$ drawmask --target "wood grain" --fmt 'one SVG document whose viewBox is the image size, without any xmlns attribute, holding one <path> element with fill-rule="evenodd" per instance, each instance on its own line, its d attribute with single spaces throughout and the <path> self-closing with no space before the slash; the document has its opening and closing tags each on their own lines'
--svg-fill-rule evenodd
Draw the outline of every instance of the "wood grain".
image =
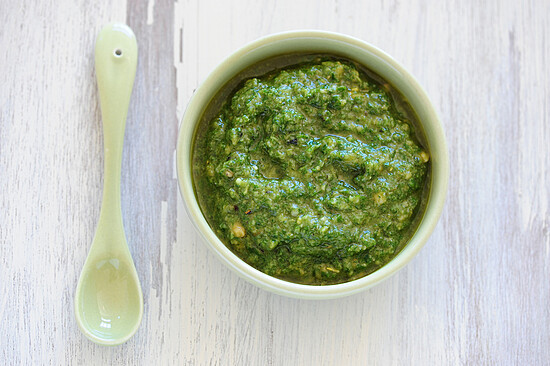
<svg viewBox="0 0 550 366">
<path fill-rule="evenodd" d="M 549 108 L 550 94 L 550 3 L 544 0 L 520 2 L 510 0 L 468 1 L 263 1 L 164 0 L 99 2 L 51 1 L 0 2 L 0 214 L 0 364 L 64 364 L 291 365 L 398 365 L 409 364 L 544 365 L 550 362 L 550 150 Z M 304 28 L 339 31 L 368 41 L 392 55 L 417 77 L 438 109 L 446 131 L 452 167 L 448 198 L 440 223 L 424 249 L 405 269 L 377 287 L 349 298 L 327 301 L 301 301 L 270 294 L 239 279 L 212 255 L 195 232 L 179 197 L 174 169 L 174 154 L 178 122 L 194 89 L 221 60 L 242 45 L 268 33 Z M 126 130 L 122 178 L 122 207 L 127 237 L 144 290 L 145 310 L 143 322 L 136 336 L 122 346 L 107 349 L 89 342 L 77 329 L 72 308 L 75 286 L 97 224 L 103 179 L 102 132 L 93 61 L 93 46 L 97 32 L 108 21 L 126 21 L 135 31 L 139 44 L 138 70 Z"/>
</svg>

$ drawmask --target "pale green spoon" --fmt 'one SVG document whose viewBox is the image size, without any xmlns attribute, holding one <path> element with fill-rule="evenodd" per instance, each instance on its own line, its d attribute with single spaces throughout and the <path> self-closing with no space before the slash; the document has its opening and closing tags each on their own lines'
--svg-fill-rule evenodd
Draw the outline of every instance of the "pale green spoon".
<svg viewBox="0 0 550 366">
<path fill-rule="evenodd" d="M 101 30 L 96 41 L 95 54 L 95 64 L 102 114 L 104 137 L 104 185 L 102 205 L 98 224 L 93 242 L 78 282 L 75 298 L 75 314 L 78 325 L 86 337 L 99 344 L 108 345 L 118 345 L 128 340 L 137 330 L 141 322 L 143 311 L 143 298 L 139 279 L 127 245 L 121 213 L 120 186 L 122 151 L 127 113 L 136 71 L 137 57 L 137 45 L 135 35 L 129 27 L 123 24 L 110 24 Z"/>
</svg>

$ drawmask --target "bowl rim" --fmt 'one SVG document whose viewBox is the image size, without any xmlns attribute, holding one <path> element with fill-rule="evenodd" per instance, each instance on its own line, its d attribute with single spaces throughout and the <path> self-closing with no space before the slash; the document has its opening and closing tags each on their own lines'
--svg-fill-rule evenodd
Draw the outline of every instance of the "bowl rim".
<svg viewBox="0 0 550 366">
<path fill-rule="evenodd" d="M 220 62 L 197 88 L 190 99 L 179 125 L 176 154 L 176 166 L 179 189 L 188 215 L 195 228 L 201 235 L 207 246 L 223 263 L 247 281 L 272 292 L 291 297 L 310 299 L 329 299 L 351 295 L 369 288 L 390 277 L 412 260 L 424 245 L 435 228 L 444 206 L 449 178 L 449 161 L 446 141 L 441 121 L 425 91 L 415 78 L 399 63 L 383 51 L 360 39 L 339 33 L 319 30 L 294 30 L 264 36 L 243 46 Z M 199 206 L 194 193 L 191 161 L 195 128 L 202 116 L 204 109 L 210 102 L 213 97 L 231 78 L 223 75 L 234 75 L 248 66 L 235 67 L 244 59 L 287 42 L 289 46 L 306 40 L 325 42 L 333 47 L 341 47 L 361 53 L 365 57 L 374 57 L 391 69 L 404 83 L 414 91 L 412 95 L 418 98 L 418 102 L 413 105 L 408 95 L 405 95 L 414 110 L 422 109 L 425 117 L 419 121 L 425 130 L 427 122 L 430 127 L 430 137 L 426 131 L 426 137 L 432 159 L 430 188 L 424 213 L 415 232 L 397 255 L 389 262 L 369 275 L 344 283 L 329 285 L 305 285 L 282 280 L 268 275 L 254 268 L 235 255 L 216 235 L 207 222 Z M 333 50 L 327 50 L 327 54 L 339 54 Z M 262 57 L 263 61 L 278 54 L 274 53 L 269 57 Z M 369 68 L 373 66 L 358 62 Z M 388 77 L 381 75 L 384 80 Z"/>
</svg>

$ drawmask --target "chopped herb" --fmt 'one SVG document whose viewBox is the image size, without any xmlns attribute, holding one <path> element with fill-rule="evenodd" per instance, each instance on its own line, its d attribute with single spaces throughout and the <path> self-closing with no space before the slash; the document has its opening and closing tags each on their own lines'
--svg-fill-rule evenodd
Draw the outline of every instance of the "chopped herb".
<svg viewBox="0 0 550 366">
<path fill-rule="evenodd" d="M 428 152 L 417 142 L 411 116 L 399 112 L 391 86 L 374 81 L 351 63 L 330 60 L 301 64 L 245 81 L 223 105 L 218 115 L 210 121 L 196 140 L 194 149 L 194 173 L 198 198 L 208 222 L 223 242 L 241 258 L 252 266 L 272 276 L 299 283 L 320 285 L 346 282 L 366 275 L 381 267 L 394 257 L 408 237 L 420 201 L 430 162 Z M 250 207 L 243 216 L 237 215 L 226 208 Z"/>
</svg>

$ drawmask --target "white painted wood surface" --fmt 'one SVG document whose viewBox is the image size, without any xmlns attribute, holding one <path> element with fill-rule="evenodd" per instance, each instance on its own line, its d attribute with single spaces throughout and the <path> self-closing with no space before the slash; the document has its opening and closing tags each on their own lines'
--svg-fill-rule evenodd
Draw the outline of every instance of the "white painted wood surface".
<svg viewBox="0 0 550 366">
<path fill-rule="evenodd" d="M 550 2 L 545 0 L 381 1 L 261 1 L 106 1 L 0 1 L 0 364 L 287 365 L 453 365 L 457 364 L 542 365 L 550 363 L 550 108 Z M 447 134 L 452 168 L 448 199 L 440 224 L 422 252 L 399 274 L 369 291 L 345 299 L 318 302 L 294 300 L 267 293 L 239 279 L 212 256 L 194 231 L 180 200 L 174 172 L 174 154 L 178 121 L 195 87 L 226 56 L 244 44 L 268 33 L 301 28 L 325 29 L 355 36 L 378 46 L 396 58 L 418 78 L 439 110 Z M 143 286 L 145 302 L 144 322 L 135 337 L 121 347 L 107 348 L 90 343 L 77 329 L 72 308 L 76 283 L 97 223 L 102 185 L 102 134 L 92 55 L 95 36 L 106 21 L 126 21 L 136 32 L 140 48 L 137 77 L 126 130 L 122 183 L 123 216 L 129 243 Z"/>
</svg>

